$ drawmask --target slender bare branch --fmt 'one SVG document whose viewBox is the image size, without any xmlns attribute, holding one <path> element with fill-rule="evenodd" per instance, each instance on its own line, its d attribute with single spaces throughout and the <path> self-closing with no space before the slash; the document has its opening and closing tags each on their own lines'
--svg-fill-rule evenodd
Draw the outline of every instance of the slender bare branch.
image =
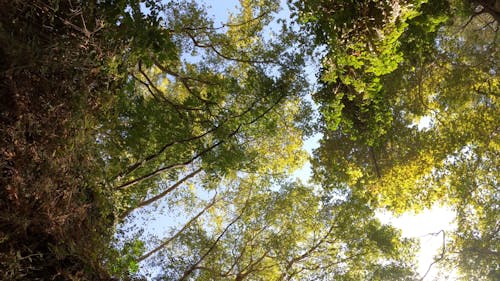
<svg viewBox="0 0 500 281">
<path fill-rule="evenodd" d="M 142 208 L 151 204 L 163 198 L 172 191 L 174 190 L 187 180 L 193 177 L 203 170 L 201 169 L 203 168 L 198 168 L 181 179 L 176 182 L 176 183 L 172 185 L 162 192 L 155 196 L 151 197 L 151 198 L 141 202 L 134 207 L 132 208 L 127 209 L 120 217 L 122 219 L 129 215 L 132 212 L 137 209 Z"/>
<path fill-rule="evenodd" d="M 255 17 L 251 19 L 236 23 L 226 22 L 228 23 L 222 23 L 220 26 L 216 27 L 211 26 L 193 27 L 183 27 L 182 29 L 183 31 L 187 30 L 192 31 L 206 30 L 210 30 L 213 31 L 222 29 L 228 27 L 237 27 L 245 25 L 264 17 L 272 12 L 273 11 L 269 10 L 263 12 Z"/>
<path fill-rule="evenodd" d="M 277 64 L 277 62 L 269 60 L 254 60 L 242 58 L 237 58 L 229 56 L 225 54 L 224 54 L 220 51 L 211 43 L 200 43 L 192 33 L 186 32 L 186 33 L 191 40 L 194 46 L 197 47 L 205 49 L 209 49 L 213 51 L 218 56 L 227 60 L 232 61 L 243 63 L 256 64 Z"/>
<path fill-rule="evenodd" d="M 430 271 L 433 266 L 437 263 L 444 259 L 446 250 L 446 243 L 445 239 L 446 239 L 444 230 L 439 230 L 441 231 L 434 233 L 429 234 L 435 236 L 436 236 L 442 233 L 442 247 L 440 256 L 431 263 L 428 268 L 424 275 L 420 278 L 420 281 L 423 281 L 426 277 Z"/>
<path fill-rule="evenodd" d="M 213 206 L 221 199 L 217 197 L 217 193 L 212 199 L 210 203 L 203 208 L 198 214 L 193 217 L 178 231 L 172 236 L 156 247 L 150 251 L 144 254 L 136 260 L 138 261 L 136 262 L 141 262 L 147 259 L 165 247 L 175 239 L 192 224 L 209 209 Z"/>
</svg>

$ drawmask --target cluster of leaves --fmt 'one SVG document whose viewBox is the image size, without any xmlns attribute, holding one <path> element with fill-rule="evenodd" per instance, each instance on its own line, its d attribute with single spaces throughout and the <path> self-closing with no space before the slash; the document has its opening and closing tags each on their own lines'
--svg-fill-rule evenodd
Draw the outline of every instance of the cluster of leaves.
<svg viewBox="0 0 500 281">
<path fill-rule="evenodd" d="M 327 129 L 334 131 L 338 128 L 350 136 L 353 141 L 359 140 L 372 147 L 376 147 L 383 136 L 387 135 L 393 119 L 389 103 L 393 93 L 387 92 L 384 79 L 387 75 L 395 71 L 403 61 L 416 55 L 413 49 L 404 49 L 401 43 L 416 40 L 422 42 L 422 47 L 415 50 L 425 53 L 433 50 L 422 48 L 432 46 L 433 32 L 447 17 L 446 1 L 434 1 L 430 4 L 423 1 L 298 1 L 293 4 L 299 21 L 303 23 L 305 30 L 312 34 L 315 44 L 326 47 L 323 58 L 320 82 L 323 87 L 315 95 L 315 100 L 321 104 L 321 110 Z M 421 21 L 429 26 L 421 27 Z M 401 38 L 409 35 L 408 39 Z"/>
</svg>

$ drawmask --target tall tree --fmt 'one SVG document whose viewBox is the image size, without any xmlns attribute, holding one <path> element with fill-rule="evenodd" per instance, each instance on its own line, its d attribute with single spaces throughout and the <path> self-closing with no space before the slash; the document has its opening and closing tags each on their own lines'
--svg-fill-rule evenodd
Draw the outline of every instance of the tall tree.
<svg viewBox="0 0 500 281">
<path fill-rule="evenodd" d="M 139 3 L 131 3 L 132 12 L 123 11 L 118 21 L 117 32 L 139 24 L 149 26 L 148 31 L 141 32 L 131 42 L 126 61 L 128 77 L 128 84 L 116 99 L 116 105 L 113 112 L 103 118 L 98 139 L 101 145 L 103 166 L 109 182 L 123 197 L 123 207 L 126 213 L 136 205 L 141 206 L 156 196 L 169 193 L 160 186 L 177 186 L 190 177 L 201 177 L 213 188 L 217 188 L 217 180 L 226 176 L 235 176 L 238 171 L 250 171 L 267 173 L 279 173 L 297 168 L 305 156 L 301 150 L 302 134 L 298 127 L 300 114 L 305 106 L 298 98 L 305 92 L 307 84 L 300 74 L 301 56 L 290 49 L 289 35 L 284 33 L 272 40 L 263 37 L 263 29 L 269 23 L 279 6 L 276 1 L 242 1 L 239 13 L 232 16 L 226 24 L 217 27 L 202 8 L 194 2 L 173 1 L 161 4 L 147 1 L 148 14 L 139 7 Z M 161 44 L 156 49 L 148 44 Z"/>
<path fill-rule="evenodd" d="M 195 2 L 175 1 L 160 3 L 149 1 L 141 9 L 141 2 L 130 1 L 109 20 L 118 22 L 109 31 L 129 42 L 129 48 L 109 62 L 110 68 L 126 77 L 127 83 L 115 98 L 113 110 L 102 117 L 98 130 L 98 147 L 106 182 L 115 190 L 116 214 L 120 222 L 134 214 L 148 215 L 151 206 L 173 197 L 178 199 L 167 201 L 178 206 L 167 206 L 178 211 L 180 216 L 189 218 L 173 237 L 186 237 L 205 211 L 193 212 L 193 206 L 204 204 L 198 198 L 200 194 L 219 192 L 217 207 L 230 208 L 242 193 L 226 198 L 225 185 L 246 175 L 257 175 L 264 178 L 280 177 L 300 167 L 305 159 L 302 143 L 305 133 L 299 129 L 309 105 L 301 100 L 307 89 L 307 83 L 302 76 L 302 54 L 289 47 L 295 43 L 290 30 L 278 25 L 279 33 L 269 37 L 263 33 L 279 8 L 279 1 L 241 1 L 241 9 L 231 16 L 226 24 L 216 25 L 203 8 Z M 115 271 L 119 274 L 128 266 L 137 270 L 137 262 L 154 255 L 168 244 L 170 238 L 160 239 L 149 253 L 140 254 L 141 241 L 127 241 L 119 252 L 125 254 Z M 205 209 L 210 213 L 216 206 Z M 192 204 L 183 209 L 187 201 Z"/>
<path fill-rule="evenodd" d="M 298 19 L 312 35 L 318 46 L 326 47 L 320 78 L 321 87 L 316 95 L 322 114 L 321 130 L 324 136 L 314 158 L 315 180 L 332 189 L 347 189 L 369 200 L 372 206 L 383 207 L 400 213 L 409 210 L 419 210 L 436 202 L 447 203 L 458 212 L 458 231 L 446 236 L 450 238 L 447 244 L 450 264 L 461 265 L 459 271 L 464 280 L 479 278 L 493 279 L 497 277 L 498 226 L 490 220 L 498 214 L 497 189 L 498 121 L 498 49 L 497 45 L 498 23 L 492 2 L 467 1 L 293 1 Z"/>
</svg>

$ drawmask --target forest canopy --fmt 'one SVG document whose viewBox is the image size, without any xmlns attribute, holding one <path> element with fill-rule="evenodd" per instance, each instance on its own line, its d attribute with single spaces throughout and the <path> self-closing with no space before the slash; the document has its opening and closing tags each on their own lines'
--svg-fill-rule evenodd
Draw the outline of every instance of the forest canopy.
<svg viewBox="0 0 500 281">
<path fill-rule="evenodd" d="M 419 212 L 437 204 L 449 207 L 456 213 L 456 230 L 443 232 L 443 242 L 431 265 L 459 280 L 500 280 L 499 111 L 497 100 L 500 94 L 498 38 L 500 1 L 438 0 L 288 0 L 244 0 L 222 20 L 211 15 L 212 9 L 199 1 L 109 0 L 0 0 L 0 280 L 425 280 L 427 274 L 417 273 L 418 241 L 403 237 L 401 230 L 381 222 L 376 213 L 384 210 L 396 215 Z M 296 178 L 297 171 L 310 161 L 313 175 L 308 183 Z M 322 138 L 311 156 L 304 148 L 304 141 L 314 135 Z M 152 233 L 148 223 L 156 219 L 169 229 L 164 233 Z"/>
</svg>

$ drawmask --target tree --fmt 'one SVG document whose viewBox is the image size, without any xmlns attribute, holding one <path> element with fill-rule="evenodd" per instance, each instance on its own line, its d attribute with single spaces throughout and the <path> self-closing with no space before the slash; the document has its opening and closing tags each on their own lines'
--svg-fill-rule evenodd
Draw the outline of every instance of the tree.
<svg viewBox="0 0 500 281">
<path fill-rule="evenodd" d="M 0 275 L 5 279 L 34 279 L 135 280 L 134 273 L 145 265 L 161 269 L 158 278 L 184 280 L 416 280 L 412 262 L 415 245 L 390 226 L 382 225 L 373 214 L 379 207 L 397 212 L 417 211 L 436 202 L 450 204 L 459 215 L 457 232 L 447 233 L 442 256 L 443 266 L 459 265 L 461 278 L 495 280 L 498 276 L 498 104 L 498 1 L 447 1 L 443 0 L 385 1 L 289 1 L 301 31 L 277 16 L 279 0 L 240 0 L 241 7 L 226 22 L 218 25 L 196 1 L 111 0 L 91 1 L 84 7 L 81 1 L 20 1 L 0 3 L 0 79 L 0 95 L 9 102 L 0 106 L 1 167 L 0 227 Z M 314 186 L 286 179 L 306 159 L 301 140 L 308 134 L 311 108 L 303 97 L 309 89 L 303 65 L 312 52 L 323 54 L 318 90 L 314 95 L 322 115 L 317 124 L 323 138 L 313 158 Z M 154 210 L 159 205 L 180 220 L 164 238 L 143 236 L 142 220 L 155 215 Z"/>
<path fill-rule="evenodd" d="M 315 97 L 321 106 L 323 139 L 315 154 L 315 179 L 330 189 L 351 190 L 370 201 L 372 206 L 385 207 L 398 213 L 410 210 L 417 211 L 438 201 L 448 203 L 458 211 L 458 231 L 448 236 L 449 264 L 458 264 L 465 280 L 472 278 L 497 278 L 496 255 L 498 244 L 495 239 L 498 227 L 489 219 L 497 213 L 496 184 L 498 180 L 496 173 L 498 149 L 497 140 L 498 108 L 496 104 L 498 88 L 497 65 L 498 58 L 497 45 L 498 23 L 489 3 L 478 7 L 475 1 L 432 1 L 394 2 L 391 6 L 385 1 L 364 1 L 353 3 L 346 1 L 324 1 L 315 11 L 311 2 L 295 2 L 298 18 L 313 35 L 319 45 L 325 45 L 327 50 L 323 59 L 323 68 L 320 74 L 321 87 Z M 329 5 L 342 11 L 330 18 Z M 368 16 L 362 7 L 377 6 Z M 450 9 L 459 10 L 458 16 L 451 16 Z M 429 124 L 418 124 L 423 117 L 429 120 Z M 367 27 L 371 21 L 378 35 Z M 350 19 L 347 25 L 341 15 Z M 377 58 L 383 59 L 384 64 L 377 63 Z"/>
<path fill-rule="evenodd" d="M 158 278 L 173 280 L 368 280 L 415 280 L 415 274 L 410 270 L 412 242 L 399 236 L 399 231 L 389 226 L 381 225 L 374 217 L 374 212 L 361 201 L 349 196 L 336 198 L 299 183 L 283 183 L 279 189 L 256 177 L 248 177 L 237 182 L 229 188 L 237 190 L 238 197 L 225 204 L 213 207 L 219 209 L 200 219 L 165 245 L 164 253 L 151 263 L 161 268 Z M 184 253 L 191 253 L 188 257 Z"/>
<path fill-rule="evenodd" d="M 304 157 L 300 149 L 302 137 L 297 125 L 303 105 L 298 98 L 304 93 L 306 82 L 299 76 L 301 57 L 287 49 L 287 42 L 280 42 L 286 35 L 274 42 L 262 37 L 262 30 L 278 6 L 273 1 L 262 3 L 243 1 L 240 15 L 232 16 L 231 22 L 218 27 L 208 18 L 203 9 L 193 2 L 185 3 L 170 2 L 165 4 L 149 3 L 150 14 L 143 14 L 142 10 L 133 9 L 132 14 L 124 13 L 118 30 L 145 21 L 150 23 L 154 38 L 165 31 L 160 49 L 149 50 L 148 38 L 136 37 L 125 64 L 132 66 L 128 70 L 128 84 L 117 98 L 113 112 L 103 118 L 98 137 L 101 144 L 103 164 L 108 182 L 124 195 L 124 208 L 129 209 L 152 196 L 163 194 L 165 190 L 158 190 L 159 181 L 175 187 L 186 179 L 186 175 L 207 177 L 206 182 L 216 187 L 218 178 L 234 175 L 239 171 L 258 171 L 270 173 L 278 173 L 297 167 Z M 168 9 L 175 4 L 177 9 Z M 154 18 L 161 14 L 165 18 Z"/>
<path fill-rule="evenodd" d="M 114 16 L 118 23 L 109 30 L 129 41 L 130 48 L 110 61 L 110 68 L 125 76 L 127 83 L 115 97 L 113 110 L 101 116 L 97 129 L 98 148 L 106 184 L 115 189 L 116 214 L 119 222 L 123 222 L 133 214 L 148 214 L 149 208 L 174 195 L 182 202 L 192 202 L 193 206 L 202 203 L 189 187 L 195 185 L 198 193 L 222 192 L 226 183 L 251 173 L 266 178 L 271 176 L 279 177 L 298 168 L 306 158 L 301 146 L 304 133 L 299 128 L 308 105 L 300 99 L 307 89 L 307 83 L 302 76 L 302 55 L 289 47 L 294 40 L 285 29 L 273 39 L 264 38 L 263 30 L 272 19 L 279 5 L 276 1 L 242 1 L 239 13 L 231 16 L 229 23 L 218 26 L 206 15 L 205 9 L 194 2 L 173 1 L 166 3 L 148 2 L 148 13 L 139 7 L 139 2 L 130 2 L 131 12 L 125 10 Z M 190 209 L 180 215 L 195 219 L 202 215 L 191 214 Z M 180 227 L 179 237 L 192 229 Z M 226 205 L 232 203 L 225 198 Z M 131 241 L 127 245 L 136 243 Z"/>
<path fill-rule="evenodd" d="M 5 256 L 2 254 L 2 276 L 27 276 L 29 279 L 73 278 L 88 268 L 89 275 L 84 278 L 106 280 L 110 274 L 125 277 L 132 259 L 129 257 L 120 260 L 119 254 L 137 255 L 141 247 L 141 242 L 124 243 L 122 250 L 102 246 L 110 241 L 117 223 L 124 221 L 133 211 L 156 203 L 174 191 L 184 191 L 181 187 L 196 181 L 206 191 L 217 190 L 221 181 L 239 177 L 241 173 L 282 174 L 299 166 L 305 155 L 301 148 L 303 133 L 298 128 L 305 105 L 300 99 L 307 86 L 300 71 L 302 56 L 288 47 L 294 43 L 288 31 L 278 35 L 274 39 L 264 38 L 263 31 L 278 8 L 278 1 L 241 1 L 242 10 L 219 27 L 207 15 L 204 8 L 193 1 L 91 0 L 86 6 L 81 1 L 1 1 L 1 96 L 14 101 L 2 105 L 2 181 L 9 189 L 2 190 L 2 227 L 12 225 L 15 230 L 6 230 L 9 238 Z M 15 242 L 18 233 L 31 237 L 26 242 Z M 179 192 L 188 201 L 194 196 L 188 192 Z M 31 81 L 20 88 L 20 81 Z M 29 146 L 32 141 L 44 145 Z M 3 263 L 4 256 L 13 263 Z"/>
</svg>

